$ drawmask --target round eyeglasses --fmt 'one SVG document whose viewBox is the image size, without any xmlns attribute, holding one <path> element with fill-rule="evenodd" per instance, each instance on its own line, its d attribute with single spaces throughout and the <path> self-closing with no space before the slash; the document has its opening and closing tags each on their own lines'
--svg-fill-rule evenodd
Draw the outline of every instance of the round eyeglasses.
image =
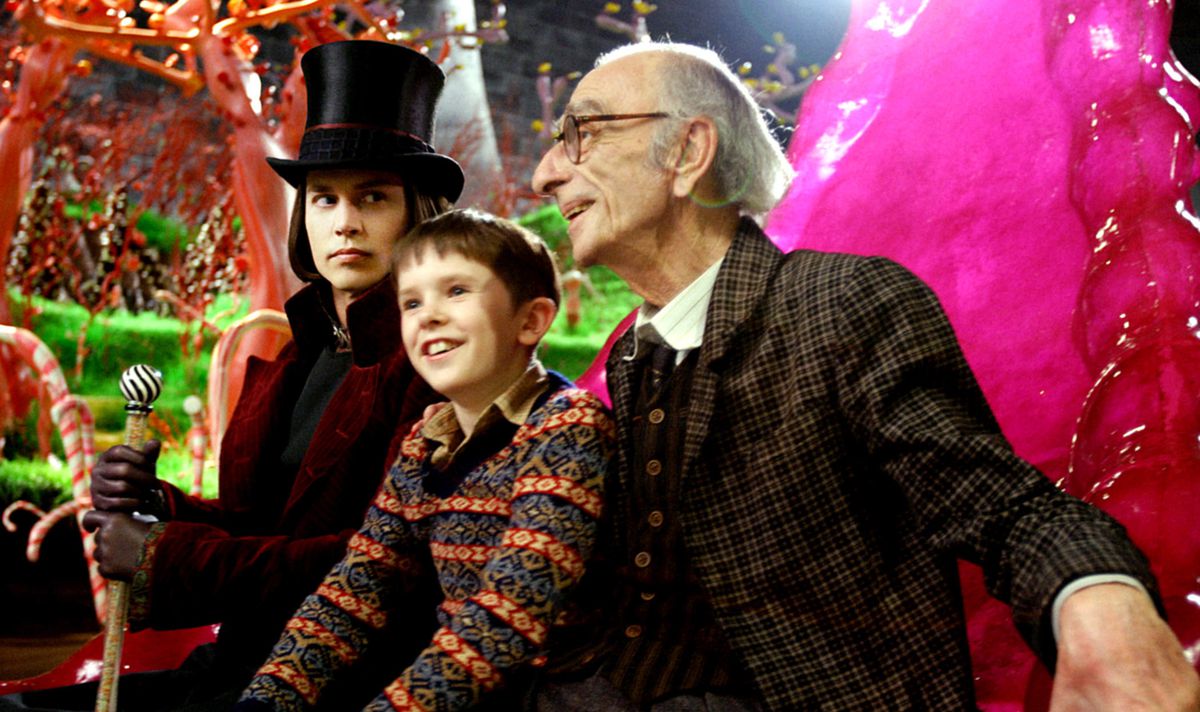
<svg viewBox="0 0 1200 712">
<path fill-rule="evenodd" d="M 562 142 L 567 157 L 573 163 L 578 164 L 581 159 L 581 141 L 579 129 L 581 125 L 588 123 L 647 118 L 666 118 L 670 114 L 662 112 L 650 112 L 646 113 L 610 114 L 581 115 L 565 114 L 561 119 L 559 128 L 555 132 L 552 139 L 556 142 Z"/>
</svg>

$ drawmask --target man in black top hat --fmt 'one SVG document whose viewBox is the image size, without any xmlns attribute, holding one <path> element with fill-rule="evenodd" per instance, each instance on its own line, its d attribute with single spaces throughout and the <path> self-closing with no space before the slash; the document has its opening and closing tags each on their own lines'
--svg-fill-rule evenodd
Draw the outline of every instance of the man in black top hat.
<svg viewBox="0 0 1200 712">
<path fill-rule="evenodd" d="M 85 526 L 97 530 L 96 558 L 107 577 L 132 581 L 130 619 L 133 627 L 174 628 L 221 622 L 217 643 L 199 649 L 177 670 L 122 677 L 118 690 L 121 710 L 227 710 L 279 636 L 286 619 L 341 556 L 379 484 L 392 434 L 406 431 L 436 395 L 413 370 L 400 343 L 398 307 L 391 272 L 393 244 L 416 223 L 444 211 L 462 190 L 464 175 L 456 162 L 431 147 L 434 111 L 445 77 L 434 61 L 413 50 L 382 42 L 350 41 L 325 44 L 307 52 L 301 62 L 308 89 L 308 119 L 297 160 L 269 159 L 271 166 L 298 191 L 287 243 L 295 274 L 310 284 L 290 299 L 286 307 L 294 338 L 273 362 L 252 361 L 221 449 L 219 501 L 200 501 L 156 479 L 157 442 L 140 451 L 118 445 L 102 455 L 92 475 L 93 511 L 85 515 Z M 0 700 L 0 709 L 93 709 L 95 685 L 27 694 L 23 700 Z M 394 632 L 392 650 L 421 647 L 435 625 L 432 614 L 403 621 Z M 365 666 L 361 684 L 348 684 L 335 708 L 355 709 L 355 690 L 373 691 L 397 674 L 385 665 Z M 433 595 L 437 582 L 414 571 L 412 596 Z M 148 525 L 131 514 L 153 512 L 161 521 Z M 412 609 L 433 612 L 432 600 Z"/>
</svg>

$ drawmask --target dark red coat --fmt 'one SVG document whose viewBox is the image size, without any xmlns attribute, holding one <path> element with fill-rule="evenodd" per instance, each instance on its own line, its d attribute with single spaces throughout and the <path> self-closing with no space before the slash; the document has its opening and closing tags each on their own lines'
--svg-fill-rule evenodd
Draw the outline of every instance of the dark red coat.
<svg viewBox="0 0 1200 712">
<path fill-rule="evenodd" d="M 294 336 L 275 361 L 249 359 L 243 391 L 224 436 L 219 463 L 219 500 L 200 500 L 168 486 L 170 522 L 154 527 L 134 580 L 130 619 L 138 627 L 175 628 L 222 622 L 218 648 L 226 663 L 254 665 L 264 659 L 292 613 L 343 554 L 346 541 L 362 522 L 369 501 L 382 480 L 392 435 L 406 432 L 428 404 L 440 398 L 414 371 L 403 350 L 400 337 L 400 316 L 390 278 L 349 305 L 347 319 L 354 350 L 352 367 L 325 410 L 298 471 L 288 471 L 278 462 L 286 441 L 293 408 L 317 354 L 329 343 L 330 326 L 316 286 L 305 287 L 285 305 Z"/>
</svg>

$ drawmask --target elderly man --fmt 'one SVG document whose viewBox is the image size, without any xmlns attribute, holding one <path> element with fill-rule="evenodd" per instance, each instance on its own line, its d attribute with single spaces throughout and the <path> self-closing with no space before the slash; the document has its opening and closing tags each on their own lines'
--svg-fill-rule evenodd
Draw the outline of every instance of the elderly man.
<svg viewBox="0 0 1200 712">
<path fill-rule="evenodd" d="M 606 366 L 622 443 L 619 479 L 611 491 L 617 605 L 605 637 L 575 681 L 548 684 L 539 702 L 544 709 L 963 709 L 975 703 L 955 559 L 981 564 L 991 594 L 1011 605 L 1016 626 L 1055 673 L 1055 709 L 1199 709 L 1200 682 L 1156 609 L 1156 585 L 1144 559 L 1114 520 L 1067 495 L 1010 451 L 966 363 L 935 297 L 918 279 L 888 260 L 802 251 L 783 255 L 754 223 L 781 198 L 792 173 L 750 96 L 714 53 L 685 45 L 641 44 L 611 52 L 579 83 L 562 119 L 557 144 L 544 156 L 533 178 L 534 189 L 558 200 L 579 263 L 609 265 L 645 300 L 635 326 L 617 342 Z"/>
</svg>

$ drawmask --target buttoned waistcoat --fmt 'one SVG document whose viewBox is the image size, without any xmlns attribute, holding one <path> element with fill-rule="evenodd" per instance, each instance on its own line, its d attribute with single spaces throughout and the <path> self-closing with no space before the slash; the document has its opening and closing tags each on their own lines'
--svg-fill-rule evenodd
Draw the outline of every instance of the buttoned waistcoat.
<svg viewBox="0 0 1200 712">
<path fill-rule="evenodd" d="M 692 385 L 683 461 L 681 515 L 688 554 L 733 648 L 742 657 L 769 709 L 955 709 L 975 706 L 956 558 L 981 565 L 990 594 L 1012 605 L 1015 625 L 1044 661 L 1053 666 L 1055 651 L 1048 612 L 1057 591 L 1072 578 L 1101 571 L 1131 574 L 1156 591 L 1146 563 L 1115 520 L 1056 489 L 1048 479 L 1014 455 L 990 411 L 936 298 L 923 282 L 887 259 L 802 251 L 782 254 L 751 221 L 744 219 L 718 275 Z M 609 357 L 607 375 L 622 444 L 618 483 L 610 489 L 617 537 L 623 530 L 631 472 L 629 442 L 635 366 L 621 357 L 632 349 L 632 331 L 618 340 Z M 616 541 L 617 557 L 635 555 Z"/>
</svg>

